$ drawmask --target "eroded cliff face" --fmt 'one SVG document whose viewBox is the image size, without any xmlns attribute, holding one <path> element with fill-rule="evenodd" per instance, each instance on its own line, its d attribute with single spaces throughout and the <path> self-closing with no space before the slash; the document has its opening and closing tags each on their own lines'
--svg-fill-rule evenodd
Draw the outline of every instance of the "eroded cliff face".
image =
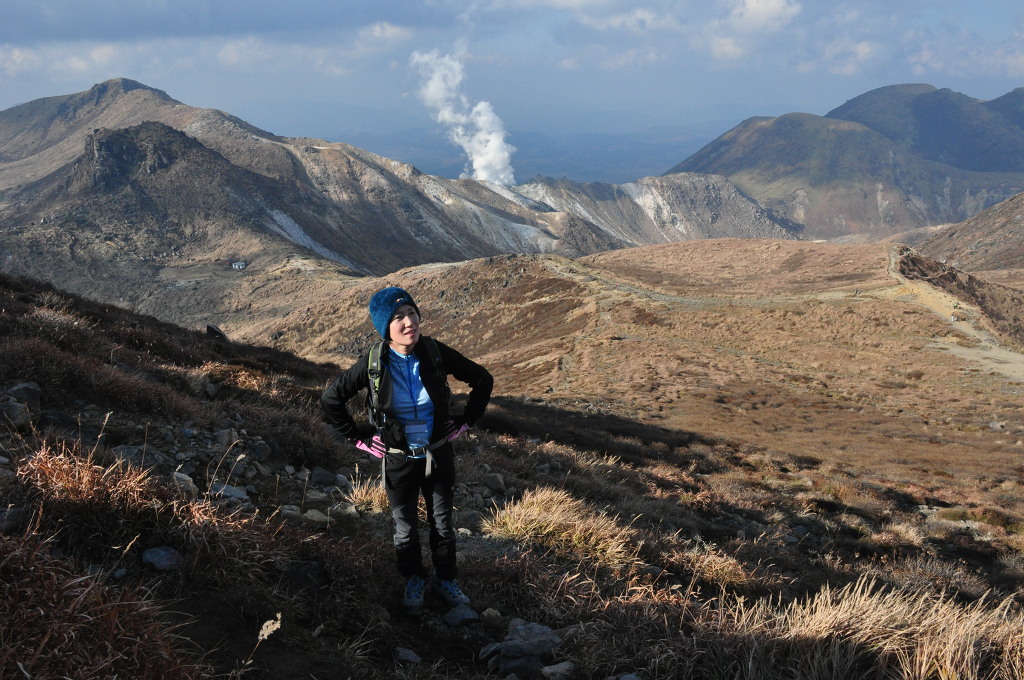
<svg viewBox="0 0 1024 680">
<path fill-rule="evenodd" d="M 798 238 L 799 226 L 766 210 L 743 194 L 730 182 L 721 176 L 692 173 L 678 173 L 670 176 L 643 178 L 628 184 L 577 183 L 564 180 L 539 180 L 514 188 L 517 192 L 533 200 L 592 222 L 608 233 L 632 245 L 667 243 L 707 238 Z"/>
</svg>

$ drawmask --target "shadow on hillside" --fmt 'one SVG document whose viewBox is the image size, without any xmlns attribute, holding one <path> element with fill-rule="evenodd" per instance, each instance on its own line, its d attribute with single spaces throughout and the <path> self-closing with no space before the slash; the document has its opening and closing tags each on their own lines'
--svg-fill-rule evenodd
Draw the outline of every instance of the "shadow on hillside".
<svg viewBox="0 0 1024 680">
<path fill-rule="evenodd" d="M 840 504 L 808 514 L 800 503 L 791 503 L 785 491 L 773 491 L 748 462 L 743 444 L 690 431 L 669 429 L 604 412 L 590 413 L 526 398 L 495 397 L 480 425 L 491 432 L 555 443 L 600 456 L 611 455 L 623 463 L 611 473 L 574 466 L 570 458 L 521 470 L 516 484 L 522 489 L 540 485 L 555 485 L 592 505 L 617 508 L 622 526 L 645 527 L 669 540 L 666 545 L 680 546 L 673 537 L 694 540 L 695 547 L 709 542 L 738 562 L 749 575 L 765 571 L 803 573 L 804 577 L 784 587 L 787 598 L 814 592 L 825 583 L 845 584 L 857 575 L 836 569 L 820 555 L 836 552 L 852 553 L 864 550 L 861 531 L 842 516 L 852 509 Z M 691 568 L 671 556 L 658 554 L 655 540 L 643 557 L 685 581 Z M 743 486 L 729 492 L 714 479 L 735 479 L 733 471 L 754 471 L 744 503 L 733 494 L 745 492 Z M 773 588 L 753 576 L 745 585 L 733 586 L 749 594 L 768 593 Z M 666 464 L 694 474 L 689 480 L 663 476 L 658 467 Z M 523 461 L 510 462 L 510 468 Z"/>
<path fill-rule="evenodd" d="M 725 440 L 683 430 L 675 430 L 643 423 L 603 411 L 586 412 L 544 402 L 508 397 L 494 397 L 481 425 L 493 432 L 549 441 L 603 454 L 611 454 L 632 462 L 641 462 L 653 458 L 664 459 L 663 453 L 652 453 L 654 447 L 660 452 L 688 449 L 696 445 L 713 447 L 724 444 Z"/>
</svg>

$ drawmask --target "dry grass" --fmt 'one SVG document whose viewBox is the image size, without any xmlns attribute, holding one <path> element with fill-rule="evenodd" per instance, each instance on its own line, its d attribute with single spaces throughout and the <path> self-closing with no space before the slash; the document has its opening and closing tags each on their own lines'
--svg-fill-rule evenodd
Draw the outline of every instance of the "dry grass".
<svg viewBox="0 0 1024 680">
<path fill-rule="evenodd" d="M 346 493 L 345 498 L 348 502 L 353 503 L 361 513 L 381 513 L 389 511 L 390 507 L 386 492 L 381 482 L 380 476 L 361 476 L 357 466 L 355 478 L 352 483 L 352 490 Z"/>
<path fill-rule="evenodd" d="M 60 557 L 54 545 L 33 536 L 0 536 L 0 648 L 0 664 L 4 677 L 53 678 L 71 676 L 83 680 L 116 678 L 193 679 L 214 677 L 214 670 L 197 659 L 197 652 L 168 620 L 161 608 L 148 592 L 133 585 L 107 583 L 102 576 L 85 576 L 69 561 Z"/>
<path fill-rule="evenodd" d="M 81 456 L 64 444 L 44 446 L 24 460 L 19 470 L 27 494 L 37 508 L 37 530 L 43 534 L 66 532 L 72 534 L 81 557 L 104 561 L 134 559 L 146 548 L 163 543 L 174 547 L 187 556 L 185 568 L 190 577 L 199 583 L 228 585 L 243 576 L 253 583 L 268 582 L 277 562 L 282 559 L 284 549 L 275 538 L 276 529 L 259 517 L 230 512 L 201 499 L 183 499 L 164 482 L 153 477 L 149 471 L 121 462 L 105 467 L 96 464 L 91 456 Z"/>
<path fill-rule="evenodd" d="M 579 678 L 633 673 L 652 678 L 1010 678 L 1021 673 L 1022 502 L 1017 438 L 1024 433 L 1019 388 L 926 347 L 946 326 L 880 287 L 856 297 L 839 286 L 820 298 L 684 303 L 668 274 L 644 300 L 600 278 L 614 274 L 552 258 L 513 258 L 396 275 L 394 282 L 418 290 L 437 335 L 494 370 L 501 392 L 470 438 L 459 441 L 459 515 L 467 521 L 460 554 L 461 579 L 477 604 L 562 629 L 561 657 L 575 661 Z M 277 506 L 303 492 L 272 480 L 252 493 L 257 510 L 243 514 L 185 497 L 134 467 L 107 464 L 105 449 L 27 433 L 22 443 L 0 434 L 21 475 L 3 481 L 3 504 L 22 504 L 36 519 L 34 541 L 59 549 L 72 580 L 124 566 L 130 572 L 120 587 L 162 611 L 171 595 L 200 620 L 186 628 L 221 673 L 253 670 L 278 678 L 327 677 L 341 667 L 360 677 L 486 678 L 474 654 L 494 632 L 475 627 L 453 631 L 396 617 L 400 595 L 379 481 L 357 470 L 349 500 L 363 513 L 321 533 L 278 521 Z M 114 411 L 106 443 L 146 443 L 146 432 L 173 432 L 188 420 L 212 431 L 240 420 L 291 464 L 355 462 L 320 429 L 316 396 L 331 371 L 273 352 L 228 345 L 61 295 L 24 288 L 5 297 L 0 315 L 0 377 L 9 382 L 37 379 L 50 407 L 79 416 Z M 365 293 L 380 282 L 362 282 L 334 304 L 343 314 L 321 314 L 310 346 L 360 349 L 368 324 L 342 328 L 336 319 L 365 314 Z M 187 555 L 182 573 L 155 576 L 137 569 L 141 549 L 170 544 Z M 321 565 L 330 583 L 311 594 L 288 579 L 310 565 Z M 210 451 L 205 481 L 227 474 L 237 451 Z M 395 669 L 390 651 L 409 645 L 428 658 L 421 666 Z M 485 316 L 508 319 L 485 341 L 472 332 Z M 282 630 L 257 644 L 260 625 L 281 611 Z M 482 481 L 496 471 L 514 491 L 493 494 Z M 197 663 L 181 652 L 178 666 Z M 211 652 L 213 638 L 230 646 Z"/>
<path fill-rule="evenodd" d="M 635 560 L 639 549 L 637 532 L 629 526 L 624 526 L 619 519 L 593 510 L 580 500 L 559 489 L 541 487 L 528 491 L 516 502 L 496 511 L 483 524 L 483 531 L 493 537 L 528 544 L 537 544 L 563 555 L 577 556 L 607 566 L 620 566 Z"/>
</svg>

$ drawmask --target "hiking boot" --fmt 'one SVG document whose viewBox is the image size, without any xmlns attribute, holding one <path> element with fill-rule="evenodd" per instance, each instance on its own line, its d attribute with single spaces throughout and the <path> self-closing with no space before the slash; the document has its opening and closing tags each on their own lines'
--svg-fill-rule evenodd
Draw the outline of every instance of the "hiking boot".
<svg viewBox="0 0 1024 680">
<path fill-rule="evenodd" d="M 403 600 L 403 604 L 410 613 L 417 614 L 422 611 L 424 604 L 424 596 L 426 581 L 423 576 L 415 575 L 408 579 L 404 593 Z"/>
<path fill-rule="evenodd" d="M 434 586 L 450 607 L 455 607 L 459 605 L 468 605 L 470 602 L 470 598 L 464 594 L 455 580 L 445 580 L 435 579 Z"/>
</svg>

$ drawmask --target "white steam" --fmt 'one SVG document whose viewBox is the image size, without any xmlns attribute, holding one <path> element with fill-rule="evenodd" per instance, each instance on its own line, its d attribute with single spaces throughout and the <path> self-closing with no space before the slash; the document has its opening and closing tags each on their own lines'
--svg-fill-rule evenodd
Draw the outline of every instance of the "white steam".
<svg viewBox="0 0 1024 680">
<path fill-rule="evenodd" d="M 436 121 L 446 126 L 450 140 L 464 150 L 469 160 L 462 176 L 506 186 L 515 184 L 511 157 L 516 148 L 506 142 L 504 125 L 489 102 L 482 101 L 471 107 L 467 99 L 458 91 L 464 75 L 463 63 L 453 55 L 442 55 L 436 50 L 427 53 L 413 52 L 410 63 L 419 69 L 425 80 L 419 91 L 420 98 L 432 112 Z"/>
</svg>

